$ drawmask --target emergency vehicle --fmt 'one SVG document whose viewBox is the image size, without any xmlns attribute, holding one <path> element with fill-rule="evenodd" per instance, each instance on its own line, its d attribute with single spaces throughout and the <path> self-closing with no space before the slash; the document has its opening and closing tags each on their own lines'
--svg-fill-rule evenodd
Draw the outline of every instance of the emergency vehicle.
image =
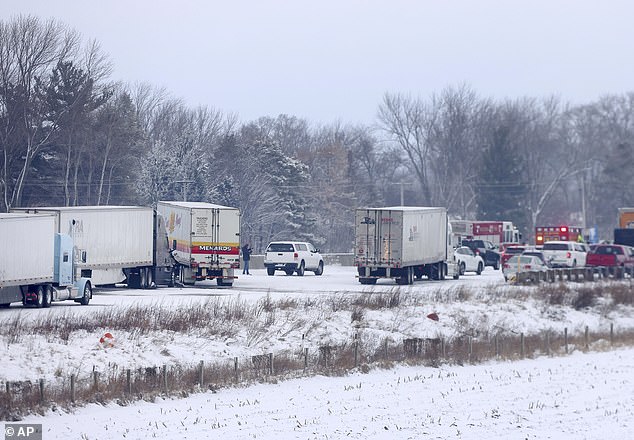
<svg viewBox="0 0 634 440">
<path fill-rule="evenodd" d="M 564 225 L 559 226 L 539 226 L 535 228 L 535 242 L 538 247 L 549 241 L 583 241 L 583 228 Z"/>
</svg>

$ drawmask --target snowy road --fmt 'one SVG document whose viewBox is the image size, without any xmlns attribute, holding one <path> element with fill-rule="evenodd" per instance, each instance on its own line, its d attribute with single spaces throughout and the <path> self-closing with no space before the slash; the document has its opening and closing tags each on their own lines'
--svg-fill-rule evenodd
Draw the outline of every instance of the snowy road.
<svg viewBox="0 0 634 440">
<path fill-rule="evenodd" d="M 503 285 L 504 281 L 501 271 L 496 271 L 489 267 L 479 276 L 469 272 L 457 280 L 432 281 L 425 279 L 416 282 L 411 286 L 397 286 L 393 280 L 380 280 L 376 286 L 362 286 L 355 277 L 356 272 L 354 267 L 335 266 L 327 266 L 322 276 L 317 276 L 308 271 L 304 277 L 289 276 L 277 271 L 275 276 L 268 276 L 265 270 L 252 270 L 252 276 L 239 274 L 233 287 L 218 287 L 214 281 L 199 282 L 194 286 L 168 288 L 164 287 L 148 290 L 128 289 L 124 287 L 95 289 L 93 297 L 88 307 L 71 301 L 53 303 L 50 313 L 88 313 L 97 311 L 109 306 L 170 305 L 206 301 L 212 297 L 229 298 L 239 297 L 246 301 L 256 301 L 268 295 L 275 299 L 290 295 L 294 297 L 303 296 L 329 295 L 334 293 L 389 292 L 396 288 L 418 293 L 454 288 L 458 286 L 472 286 Z M 16 303 L 8 310 L 0 310 L 0 319 L 18 314 L 26 318 L 39 316 L 47 311 L 30 308 L 25 308 Z"/>
</svg>

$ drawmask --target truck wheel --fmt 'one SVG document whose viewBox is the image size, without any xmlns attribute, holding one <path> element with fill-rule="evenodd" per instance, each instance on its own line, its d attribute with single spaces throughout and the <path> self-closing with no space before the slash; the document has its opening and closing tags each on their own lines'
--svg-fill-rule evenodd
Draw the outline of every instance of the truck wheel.
<svg viewBox="0 0 634 440">
<path fill-rule="evenodd" d="M 52 287 L 48 285 L 44 287 L 44 296 L 43 307 L 48 309 L 51 305 L 52 301 Z"/>
<path fill-rule="evenodd" d="M 323 261 L 320 261 L 318 266 L 317 270 L 314 271 L 315 275 L 319 276 L 323 274 Z"/>
<path fill-rule="evenodd" d="M 289 276 L 291 276 L 294 272 L 294 270 L 292 269 L 285 269 L 285 273 Z"/>
<path fill-rule="evenodd" d="M 305 271 L 305 265 L 304 261 L 302 261 L 299 266 L 297 270 L 297 275 L 299 276 L 303 276 Z"/>
<path fill-rule="evenodd" d="M 154 282 L 153 268 L 149 267 L 146 268 L 147 272 L 147 288 L 150 289 L 154 287 L 155 287 Z"/>
<path fill-rule="evenodd" d="M 359 280 L 360 283 L 364 285 L 372 285 L 376 284 L 377 279 L 375 278 L 364 278 L 360 277 Z"/>
<path fill-rule="evenodd" d="M 44 291 L 43 286 L 37 286 L 35 292 L 36 296 L 36 300 L 35 305 L 38 308 L 42 308 L 44 305 Z"/>
<path fill-rule="evenodd" d="M 217 285 L 219 286 L 223 286 L 230 287 L 233 285 L 233 281 L 225 281 L 224 279 L 220 278 L 216 278 Z"/>
<path fill-rule="evenodd" d="M 267 274 L 270 276 L 274 276 L 275 270 L 274 268 L 267 268 Z"/>
<path fill-rule="evenodd" d="M 84 289 L 82 297 L 79 301 L 81 305 L 88 305 L 92 295 L 92 291 L 91 287 L 90 282 L 87 282 L 84 287 Z"/>
<path fill-rule="evenodd" d="M 481 274 L 483 270 L 482 263 L 479 262 L 478 265 L 476 272 L 477 275 L 481 275 Z"/>
<path fill-rule="evenodd" d="M 143 267 L 141 268 L 140 269 L 140 288 L 143 289 L 147 289 L 148 284 L 147 275 L 147 268 Z"/>
</svg>

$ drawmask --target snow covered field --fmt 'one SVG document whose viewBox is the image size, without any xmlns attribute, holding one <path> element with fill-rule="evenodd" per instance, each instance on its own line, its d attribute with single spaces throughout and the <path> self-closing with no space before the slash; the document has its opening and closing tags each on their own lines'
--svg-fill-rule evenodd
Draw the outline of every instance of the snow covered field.
<svg viewBox="0 0 634 440">
<path fill-rule="evenodd" d="M 124 407 L 113 404 L 105 406 L 93 405 L 78 409 L 72 414 L 53 412 L 44 417 L 29 417 L 23 422 L 43 424 L 44 439 L 192 439 L 211 438 L 234 439 L 496 439 L 599 439 L 630 440 L 634 431 L 634 350 L 626 349 L 606 353 L 576 354 L 561 358 L 542 358 L 511 363 L 492 363 L 475 366 L 445 366 L 434 368 L 400 366 L 388 371 L 375 370 L 367 374 L 356 373 L 345 377 L 319 377 L 197 394 L 184 399 L 157 400 L 153 403 L 135 403 Z"/>
<path fill-rule="evenodd" d="M 88 307 L 69 302 L 56 303 L 47 311 L 14 306 L 0 312 L 0 352 L 3 358 L 0 380 L 54 380 L 74 374 L 88 374 L 92 369 L 135 368 L 164 365 L 196 365 L 200 360 L 211 361 L 305 348 L 316 351 L 318 346 L 349 341 L 357 334 L 369 348 L 387 338 L 400 343 L 404 338 L 450 336 L 464 332 L 481 333 L 534 334 L 545 331 L 580 333 L 587 325 L 591 332 L 606 331 L 612 323 L 616 329 L 634 329 L 634 309 L 630 306 L 615 307 L 602 303 L 584 310 L 548 305 L 533 295 L 533 288 L 505 285 L 501 272 L 489 268 L 480 276 L 468 274 L 457 280 L 416 282 L 412 287 L 383 282 L 376 286 L 361 286 L 355 278 L 354 267 L 328 266 L 323 276 L 267 276 L 263 270 L 255 270 L 253 276 L 240 276 L 233 288 L 220 288 L 209 282 L 192 288 L 162 288 L 147 291 L 119 288 L 98 290 Z M 541 358 L 512 363 L 492 363 L 476 366 L 404 367 L 339 378 L 310 378 L 195 395 L 183 400 L 163 400 L 120 407 L 115 404 L 78 408 L 73 415 L 51 412 L 45 417 L 28 417 L 28 421 L 44 423 L 45 438 L 271 438 L 540 438 L 601 438 L 608 428 L 613 439 L 626 438 L 632 427 L 634 350 L 622 349 L 614 352 L 577 354 L 562 358 Z M 143 307 L 149 312 L 201 305 L 206 308 L 215 304 L 253 306 L 269 301 L 297 300 L 301 309 L 281 308 L 248 322 L 238 322 L 222 336 L 201 329 L 185 332 L 162 331 L 154 332 L 116 331 L 106 327 L 72 333 L 67 341 L 31 332 L 21 332 L 19 341 L 11 341 L 7 329 L 15 322 L 27 323 L 49 318 L 52 322 L 98 315 L 105 312 Z M 340 306 L 348 298 L 400 292 L 400 307 L 365 311 L 360 322 L 352 322 L 350 310 Z M 104 348 L 98 340 L 108 330 L 115 336 L 114 347 Z M 437 313 L 439 321 L 426 318 L 429 313 Z"/>
</svg>

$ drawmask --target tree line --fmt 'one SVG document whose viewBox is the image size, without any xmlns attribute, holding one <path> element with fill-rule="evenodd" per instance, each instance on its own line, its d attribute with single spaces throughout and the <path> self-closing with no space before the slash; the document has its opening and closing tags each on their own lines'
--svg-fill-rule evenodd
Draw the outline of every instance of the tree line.
<svg viewBox="0 0 634 440">
<path fill-rule="evenodd" d="M 365 126 L 338 122 L 321 126 L 288 114 L 241 122 L 238 116 L 207 106 L 193 108 L 159 88 L 146 83 L 128 84 L 112 79 L 112 63 L 96 41 L 84 42 L 78 33 L 58 21 L 22 15 L 0 23 L 0 211 L 26 206 L 134 204 L 153 205 L 159 200 L 207 201 L 241 208 L 243 236 L 260 252 L 270 239 L 309 239 L 326 252 L 350 251 L 353 243 L 353 211 L 355 207 L 400 205 L 447 207 L 451 216 L 466 219 L 510 220 L 518 225 L 528 240 L 535 225 L 566 224 L 597 226 L 603 238 L 610 238 L 618 207 L 634 206 L 634 92 L 608 96 L 584 105 L 571 105 L 556 97 L 495 100 L 481 96 L 467 84 L 452 86 L 426 97 L 387 92 L 377 107 L 377 120 Z"/>
</svg>

